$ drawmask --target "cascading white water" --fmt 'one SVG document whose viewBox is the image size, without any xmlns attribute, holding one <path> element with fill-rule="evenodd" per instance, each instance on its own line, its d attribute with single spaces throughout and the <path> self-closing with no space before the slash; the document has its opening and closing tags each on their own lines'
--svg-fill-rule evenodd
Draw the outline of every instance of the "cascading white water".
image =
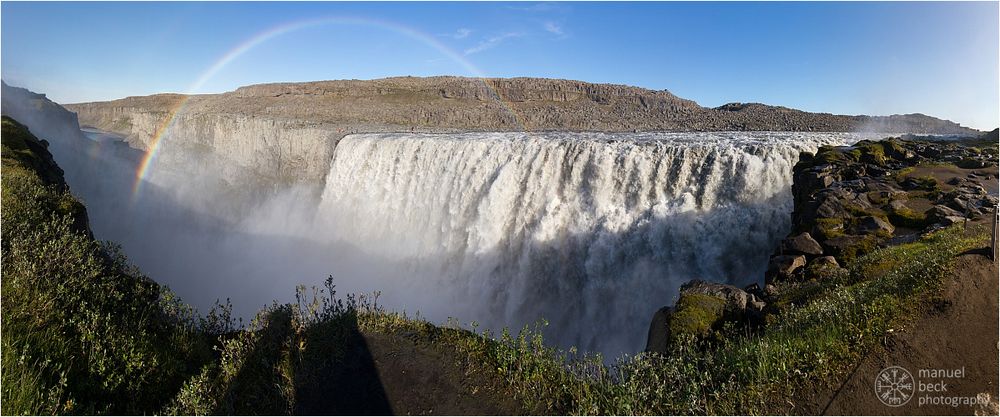
<svg viewBox="0 0 1000 417">
<path fill-rule="evenodd" d="M 850 134 L 753 133 L 672 133 L 638 134 L 554 133 L 468 133 L 440 135 L 404 134 L 364 134 L 347 136 L 338 143 L 317 214 L 318 230 L 325 230 L 331 240 L 351 243 L 367 254 L 393 266 L 393 277 L 373 277 L 371 284 L 388 298 L 439 321 L 449 316 L 478 321 L 491 328 L 527 325 L 543 318 L 550 322 L 544 333 L 559 344 L 613 355 L 642 349 L 651 315 L 659 307 L 673 303 L 679 285 L 693 278 L 743 285 L 761 278 L 769 253 L 790 227 L 792 168 L 801 151 L 814 151 L 823 144 L 844 144 L 858 139 Z"/>
</svg>

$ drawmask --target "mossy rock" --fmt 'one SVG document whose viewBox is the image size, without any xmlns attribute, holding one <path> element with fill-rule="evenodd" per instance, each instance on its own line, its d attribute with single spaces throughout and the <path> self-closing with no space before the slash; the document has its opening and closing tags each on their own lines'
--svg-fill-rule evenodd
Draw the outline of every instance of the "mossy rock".
<svg viewBox="0 0 1000 417">
<path fill-rule="evenodd" d="M 857 161 L 881 166 L 885 165 L 886 161 L 885 151 L 882 144 L 866 141 L 862 141 L 855 145 L 855 149 L 852 151 L 852 155 Z"/>
<path fill-rule="evenodd" d="M 822 165 L 836 164 L 842 162 L 847 162 L 850 158 L 844 154 L 843 150 L 833 146 L 827 145 L 820 147 L 815 154 L 807 153 L 800 153 L 800 164 L 807 168 Z"/>
<path fill-rule="evenodd" d="M 908 151 L 898 139 L 888 139 L 881 142 L 883 147 L 884 153 L 888 159 L 900 160 L 907 159 L 907 156 L 912 157 L 913 154 L 907 155 Z"/>
<path fill-rule="evenodd" d="M 822 240 L 837 238 L 845 235 L 844 228 L 844 219 L 836 218 L 817 218 L 815 221 L 815 234 Z"/>
<path fill-rule="evenodd" d="M 967 157 L 962 159 L 955 163 L 956 166 L 963 169 L 976 169 L 985 168 L 992 165 L 986 161 Z"/>
<path fill-rule="evenodd" d="M 891 233 L 881 232 L 865 235 L 856 242 L 843 248 L 838 259 L 845 263 L 851 262 L 859 257 L 875 250 L 882 241 L 891 237 Z"/>
<path fill-rule="evenodd" d="M 925 213 L 920 213 L 905 207 L 903 207 L 891 211 L 888 216 L 889 220 L 894 226 L 907 228 L 917 230 L 921 230 L 929 225 L 930 223 Z"/>
<path fill-rule="evenodd" d="M 707 337 L 718 322 L 722 321 L 725 311 L 726 301 L 721 298 L 703 294 L 688 293 L 682 295 L 676 304 L 668 324 L 671 340 L 678 335 L 686 334 L 701 338 Z"/>
</svg>

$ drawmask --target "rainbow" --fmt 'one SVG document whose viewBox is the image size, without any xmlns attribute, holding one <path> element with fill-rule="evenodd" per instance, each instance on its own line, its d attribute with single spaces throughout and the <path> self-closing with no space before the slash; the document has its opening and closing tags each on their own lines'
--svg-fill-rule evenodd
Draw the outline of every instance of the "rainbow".
<svg viewBox="0 0 1000 417">
<path fill-rule="evenodd" d="M 147 149 L 138 166 L 132 192 L 133 202 L 140 193 L 142 184 L 146 179 L 161 143 L 177 117 L 181 113 L 192 96 L 213 77 L 230 63 L 249 51 L 262 44 L 277 37 L 306 28 L 328 25 L 363 25 L 386 29 L 419 41 L 433 48 L 462 66 L 464 70 L 480 80 L 487 89 L 491 91 L 505 110 L 510 113 L 516 123 L 523 130 L 527 130 L 515 111 L 485 79 L 484 73 L 462 55 L 445 45 L 433 36 L 394 22 L 360 17 L 323 17 L 283 23 L 252 36 L 229 51 L 200 75 L 178 102 L 171 107 L 163 121 L 155 130 Z"/>
</svg>

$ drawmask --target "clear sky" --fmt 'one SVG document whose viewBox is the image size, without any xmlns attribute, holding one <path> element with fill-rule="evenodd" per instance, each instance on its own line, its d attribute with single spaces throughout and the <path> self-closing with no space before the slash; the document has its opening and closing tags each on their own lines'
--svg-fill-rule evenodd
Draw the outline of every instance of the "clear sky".
<svg viewBox="0 0 1000 417">
<path fill-rule="evenodd" d="M 634 85 L 654 89 L 665 89 L 709 107 L 731 102 L 761 102 L 820 112 L 879 115 L 918 112 L 953 120 L 978 129 L 992 129 L 1000 125 L 1000 57 L 1000 13 L 997 2 L 959 3 L 310 3 L 34 3 L 2 2 L 2 77 L 6 82 L 48 94 L 55 101 L 65 103 L 109 99 L 162 92 L 222 92 L 253 83 L 339 79 L 368 79 L 402 75 L 537 76 Z"/>
</svg>

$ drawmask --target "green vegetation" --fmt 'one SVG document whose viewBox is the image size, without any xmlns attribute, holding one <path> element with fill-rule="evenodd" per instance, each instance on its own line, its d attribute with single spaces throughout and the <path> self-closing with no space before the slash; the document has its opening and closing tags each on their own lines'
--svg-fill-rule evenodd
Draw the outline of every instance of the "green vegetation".
<svg viewBox="0 0 1000 417">
<path fill-rule="evenodd" d="M 855 161 L 869 163 L 881 166 L 885 164 L 886 160 L 885 148 L 881 142 L 873 142 L 865 140 L 855 144 L 852 150 L 848 152 Z"/>
<path fill-rule="evenodd" d="M 905 207 L 902 208 L 896 209 L 889 213 L 889 220 L 894 226 L 904 227 L 916 230 L 921 230 L 931 224 L 925 213 L 920 213 Z"/>
<path fill-rule="evenodd" d="M 880 242 L 891 237 L 891 233 L 883 231 L 879 231 L 877 232 L 861 236 L 860 236 L 857 242 L 842 249 L 838 257 L 841 261 L 850 262 L 860 256 L 871 252 L 875 250 Z"/>
<path fill-rule="evenodd" d="M 815 222 L 819 237 L 824 240 L 844 236 L 844 219 L 836 218 L 817 218 Z"/>
<path fill-rule="evenodd" d="M 924 176 L 916 177 L 911 177 L 913 181 L 917 184 L 918 188 L 923 190 L 930 191 L 939 191 L 940 188 L 936 179 L 929 175 Z"/>
<path fill-rule="evenodd" d="M 336 396 L 357 380 L 345 381 L 350 364 L 356 364 L 362 334 L 398 335 L 456 351 L 466 370 L 498 382 L 496 388 L 520 401 L 528 412 L 550 414 L 742 414 L 779 413 L 800 386 L 841 377 L 865 353 L 878 346 L 886 332 L 910 320 L 933 295 L 957 254 L 983 244 L 985 230 L 969 236 L 959 226 L 935 232 L 914 243 L 875 249 L 874 240 L 841 270 L 807 270 L 806 282 L 780 283 L 784 301 L 771 308 L 763 326 L 717 325 L 723 310 L 722 299 L 696 294 L 681 297 L 670 325 L 678 332 L 666 355 L 642 354 L 606 365 L 600 357 L 547 347 L 541 335 L 543 324 L 512 334 L 437 326 L 402 313 L 386 311 L 377 304 L 378 295 L 337 298 L 331 277 L 323 289 L 297 289 L 298 303 L 269 306 L 244 328 L 235 329 L 228 307 L 222 305 L 201 318 L 165 289 L 135 271 L 113 245 L 95 243 L 87 231 L 85 210 L 69 193 L 43 145 L 14 121 L 3 119 L 2 302 L 2 413 L 7 414 L 284 414 L 310 411 L 317 398 Z M 825 237 L 843 232 L 843 219 L 818 219 L 817 224 Z"/>
<path fill-rule="evenodd" d="M 43 144 L 18 123 L 6 117 L 3 121 L 2 231 L 3 288 L 2 297 L 3 335 L 2 401 L 4 414 L 121 413 L 140 414 L 168 400 L 198 365 L 211 360 L 211 340 L 204 336 L 189 309 L 183 307 L 166 291 L 131 268 L 114 247 L 97 243 L 88 234 L 84 207 L 70 195 Z"/>
</svg>

